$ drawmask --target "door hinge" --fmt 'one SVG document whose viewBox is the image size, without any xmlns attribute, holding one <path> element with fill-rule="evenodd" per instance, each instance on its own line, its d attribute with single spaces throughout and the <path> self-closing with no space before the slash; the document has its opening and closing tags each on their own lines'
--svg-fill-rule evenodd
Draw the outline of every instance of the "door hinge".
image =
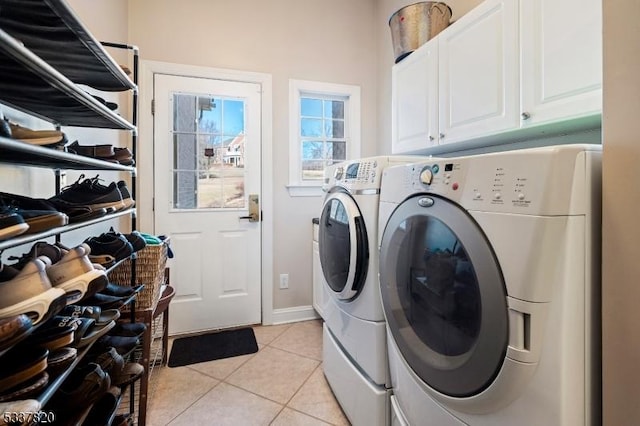
<svg viewBox="0 0 640 426">
<path fill-rule="evenodd" d="M 154 115 L 155 115 L 155 99 L 152 99 L 151 102 L 151 114 Z"/>
</svg>

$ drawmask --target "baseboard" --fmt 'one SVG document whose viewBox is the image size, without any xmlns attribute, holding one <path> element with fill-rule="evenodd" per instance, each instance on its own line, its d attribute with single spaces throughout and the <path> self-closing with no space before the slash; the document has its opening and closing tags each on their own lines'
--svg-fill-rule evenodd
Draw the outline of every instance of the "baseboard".
<svg viewBox="0 0 640 426">
<path fill-rule="evenodd" d="M 303 306 L 279 309 L 274 309 L 272 316 L 273 324 L 282 324 L 316 319 L 321 318 L 311 305 L 306 305 L 308 306 Z"/>
</svg>

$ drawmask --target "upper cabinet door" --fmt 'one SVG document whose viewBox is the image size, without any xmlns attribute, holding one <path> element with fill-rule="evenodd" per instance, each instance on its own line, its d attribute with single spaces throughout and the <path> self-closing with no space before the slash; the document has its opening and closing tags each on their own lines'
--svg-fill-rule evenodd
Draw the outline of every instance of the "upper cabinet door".
<svg viewBox="0 0 640 426">
<path fill-rule="evenodd" d="M 438 128 L 438 47 L 437 40 L 432 40 L 419 48 L 393 67 L 392 72 L 392 154 L 415 152 L 437 144 Z"/>
<path fill-rule="evenodd" d="M 602 0 L 521 0 L 521 10 L 520 19 L 522 42 L 522 100 L 523 126 L 600 114 L 602 110 Z"/>
<path fill-rule="evenodd" d="M 519 127 L 518 108 L 519 104 L 519 81 L 518 0 L 487 0 L 457 21 L 438 36 L 439 41 L 440 143 L 452 143 L 497 133 Z"/>
</svg>

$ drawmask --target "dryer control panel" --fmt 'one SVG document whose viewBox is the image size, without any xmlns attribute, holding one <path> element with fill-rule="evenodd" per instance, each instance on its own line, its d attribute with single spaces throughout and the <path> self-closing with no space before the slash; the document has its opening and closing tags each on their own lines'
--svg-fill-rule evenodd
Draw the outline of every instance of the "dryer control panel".
<svg viewBox="0 0 640 426">
<path fill-rule="evenodd" d="M 324 171 L 324 182 L 323 189 L 327 191 L 334 186 L 340 186 L 347 189 L 351 192 L 375 190 L 376 195 L 380 187 L 383 170 L 387 167 L 398 164 L 404 164 L 421 160 L 426 157 L 410 156 L 377 156 L 348 161 L 328 166 Z"/>
</svg>

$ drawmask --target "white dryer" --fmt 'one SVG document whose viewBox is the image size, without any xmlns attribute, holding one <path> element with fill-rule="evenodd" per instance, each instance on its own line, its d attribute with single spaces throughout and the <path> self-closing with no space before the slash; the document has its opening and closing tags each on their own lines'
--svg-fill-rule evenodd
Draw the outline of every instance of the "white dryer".
<svg viewBox="0 0 640 426">
<path fill-rule="evenodd" d="M 378 284 L 378 205 L 382 172 L 386 167 L 418 161 L 427 157 L 404 157 L 380 156 L 339 163 L 325 169 L 325 198 L 319 222 L 318 240 L 320 263 L 329 300 L 323 305 L 324 330 L 323 335 L 323 365 L 324 373 L 336 397 L 350 421 L 357 425 L 387 425 L 389 420 L 388 401 L 389 375 L 386 344 L 386 332 Z"/>
<path fill-rule="evenodd" d="M 398 424 L 447 426 L 452 425 L 600 425 L 600 211 L 601 147 L 593 145 L 567 145 L 426 161 L 385 169 L 381 190 L 380 211 L 380 281 L 382 302 L 388 329 L 388 348 L 393 395 L 391 401 L 393 423 Z"/>
</svg>

